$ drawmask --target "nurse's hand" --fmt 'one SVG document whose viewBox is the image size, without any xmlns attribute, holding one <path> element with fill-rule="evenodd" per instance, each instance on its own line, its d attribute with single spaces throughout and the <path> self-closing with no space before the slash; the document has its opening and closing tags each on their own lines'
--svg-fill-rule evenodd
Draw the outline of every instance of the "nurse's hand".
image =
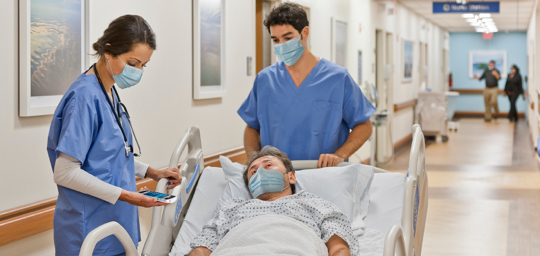
<svg viewBox="0 0 540 256">
<path fill-rule="evenodd" d="M 158 181 L 163 178 L 165 178 L 169 180 L 169 184 L 167 188 L 171 189 L 177 186 L 181 183 L 182 179 L 178 168 L 172 168 L 165 170 L 159 170 L 149 167 L 147 172 L 149 173 L 146 175 L 156 181 Z"/>
<path fill-rule="evenodd" d="M 158 202 L 156 198 L 148 197 L 136 192 L 132 192 L 124 190 L 122 190 L 119 200 L 127 202 L 132 205 L 146 207 L 162 206 L 170 204 L 168 203 Z"/>
<path fill-rule="evenodd" d="M 329 167 L 333 167 L 338 165 L 339 163 L 344 161 L 344 158 L 341 157 L 335 154 L 321 154 L 317 165 L 318 168 Z"/>
</svg>

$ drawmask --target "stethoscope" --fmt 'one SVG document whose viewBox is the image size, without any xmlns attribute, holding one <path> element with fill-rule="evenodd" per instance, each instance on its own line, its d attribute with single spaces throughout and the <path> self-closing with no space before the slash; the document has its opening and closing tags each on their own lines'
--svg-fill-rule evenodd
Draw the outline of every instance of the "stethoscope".
<svg viewBox="0 0 540 256">
<path fill-rule="evenodd" d="M 136 142 L 139 153 L 138 154 L 133 152 L 133 146 L 128 144 L 128 141 L 122 125 L 120 109 L 118 107 L 118 113 L 116 112 L 112 102 L 107 93 L 97 71 L 95 63 L 93 66 L 94 72 L 100 84 L 102 90 L 104 94 L 115 117 L 116 121 L 119 126 L 123 136 L 125 147 L 125 152 L 127 157 L 129 157 L 129 152 L 132 152 L 135 157 L 139 157 L 142 155 L 140 147 L 132 125 L 130 120 L 130 116 L 125 105 L 121 101 L 119 96 L 113 84 L 112 88 L 117 97 L 118 101 L 118 105 L 121 106 L 126 115 L 128 121 L 134 138 Z"/>
</svg>

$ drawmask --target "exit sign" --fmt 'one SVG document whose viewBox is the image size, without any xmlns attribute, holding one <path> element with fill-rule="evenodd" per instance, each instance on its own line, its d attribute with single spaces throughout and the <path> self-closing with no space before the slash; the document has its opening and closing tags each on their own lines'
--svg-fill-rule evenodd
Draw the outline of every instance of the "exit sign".
<svg viewBox="0 0 540 256">
<path fill-rule="evenodd" d="M 483 39 L 488 40 L 493 38 L 493 33 L 482 33 Z"/>
</svg>

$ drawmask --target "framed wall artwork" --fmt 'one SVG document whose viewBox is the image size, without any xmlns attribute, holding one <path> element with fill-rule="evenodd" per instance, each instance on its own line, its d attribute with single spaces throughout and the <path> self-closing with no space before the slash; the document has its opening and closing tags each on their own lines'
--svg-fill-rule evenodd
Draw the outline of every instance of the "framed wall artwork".
<svg viewBox="0 0 540 256">
<path fill-rule="evenodd" d="M 484 72 L 488 67 L 490 61 L 495 61 L 495 67 L 500 73 L 501 78 L 507 78 L 507 53 L 504 49 L 499 51 L 469 51 L 469 77 L 473 79 L 475 75 L 481 77 Z"/>
<path fill-rule="evenodd" d="M 358 51 L 358 85 L 362 85 L 362 52 L 360 51 Z"/>
<path fill-rule="evenodd" d="M 224 0 L 193 0 L 193 95 L 193 99 L 199 99 L 220 98 L 224 95 L 225 89 L 225 79 L 224 51 L 225 47 L 224 24 L 224 8 L 225 4 Z"/>
<path fill-rule="evenodd" d="M 87 45 L 86 41 L 88 29 L 87 24 L 87 1 L 81 0 L 64 1 L 60 0 L 19 0 L 19 115 L 23 117 L 49 115 L 53 113 L 66 90 L 87 67 Z"/>
<path fill-rule="evenodd" d="M 408 82 L 412 81 L 413 63 L 413 43 L 412 41 L 404 40 L 403 43 L 403 80 L 404 82 Z"/>
<path fill-rule="evenodd" d="M 332 17 L 332 40 L 331 44 L 332 50 L 332 61 L 337 64 L 343 67 L 346 67 L 347 56 L 346 52 L 347 48 L 347 23 L 336 19 Z"/>
</svg>

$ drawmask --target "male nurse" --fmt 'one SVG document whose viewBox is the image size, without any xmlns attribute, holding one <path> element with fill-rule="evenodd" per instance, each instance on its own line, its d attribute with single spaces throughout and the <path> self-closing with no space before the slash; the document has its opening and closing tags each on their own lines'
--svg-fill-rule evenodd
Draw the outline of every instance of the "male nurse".
<svg viewBox="0 0 540 256">
<path fill-rule="evenodd" d="M 247 124 L 244 134 L 244 147 L 248 155 L 267 145 L 273 146 L 286 153 L 291 160 L 318 160 L 318 168 L 333 166 L 346 160 L 362 146 L 370 137 L 372 129 L 369 119 L 376 109 L 365 97 L 346 69 L 327 60 L 314 56 L 308 49 L 307 42 L 310 30 L 306 13 L 301 6 L 291 3 L 283 3 L 273 9 L 265 19 L 264 24 L 270 33 L 276 54 L 281 60 L 259 72 L 249 95 L 237 112 Z"/>
</svg>

